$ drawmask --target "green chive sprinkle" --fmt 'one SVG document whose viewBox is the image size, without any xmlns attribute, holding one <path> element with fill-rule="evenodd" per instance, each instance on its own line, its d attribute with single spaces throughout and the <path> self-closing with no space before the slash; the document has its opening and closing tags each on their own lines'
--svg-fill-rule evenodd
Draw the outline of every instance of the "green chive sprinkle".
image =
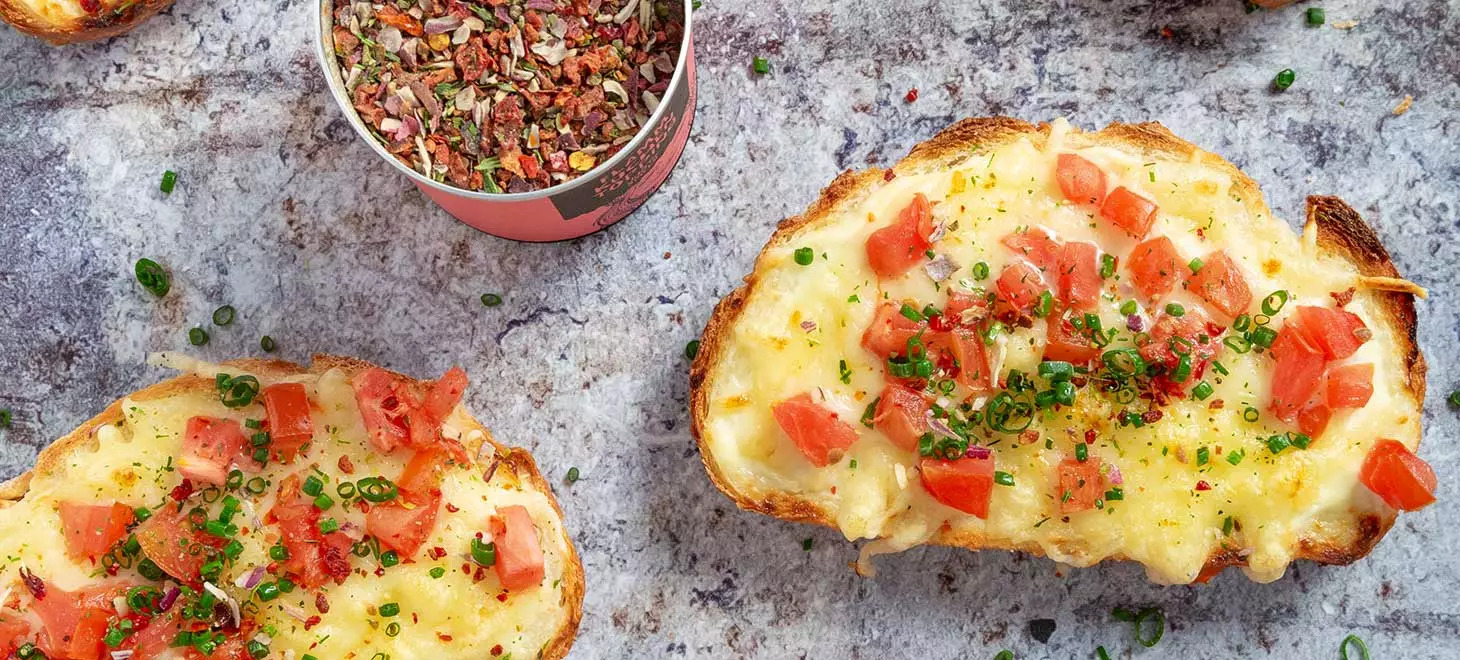
<svg viewBox="0 0 1460 660">
<path fill-rule="evenodd" d="M 1108 279 L 1113 276 L 1116 268 L 1116 258 L 1110 254 L 1105 254 L 1101 256 L 1099 274 L 1102 279 Z"/>
<path fill-rule="evenodd" d="M 803 550 L 808 552 L 812 549 L 813 545 L 813 538 L 807 538 L 803 540 L 802 545 Z"/>
<path fill-rule="evenodd" d="M 1139 310 L 1139 304 L 1134 300 L 1128 300 L 1123 303 L 1119 309 L 1120 313 L 1128 316 L 1137 313 Z"/>
<path fill-rule="evenodd" d="M 380 616 L 385 617 L 393 617 L 398 615 L 400 611 L 400 607 L 398 603 L 391 602 L 381 605 L 379 609 Z"/>
<path fill-rule="evenodd" d="M 1086 462 L 1088 459 L 1088 447 L 1086 443 L 1082 442 L 1075 445 L 1075 456 L 1078 462 Z"/>
<path fill-rule="evenodd" d="M 684 351 L 685 357 L 691 361 L 695 359 L 701 347 L 701 341 L 697 339 L 689 341 L 685 346 Z"/>
<path fill-rule="evenodd" d="M 755 73 L 764 75 L 770 72 L 770 65 L 767 58 L 757 56 L 752 59 L 752 68 Z"/>
<path fill-rule="evenodd" d="M 1276 90 L 1281 91 L 1288 89 L 1295 81 L 1295 72 L 1291 69 L 1285 69 L 1276 74 L 1273 80 L 1272 85 Z"/>
<path fill-rule="evenodd" d="M 10 426 L 12 419 L 12 412 L 9 408 L 0 409 L 0 428 L 7 428 Z"/>
<path fill-rule="evenodd" d="M 134 267 L 135 277 L 144 288 L 159 297 L 165 296 L 170 289 L 170 278 L 166 270 L 156 262 L 147 258 L 142 258 L 137 261 Z"/>
<path fill-rule="evenodd" d="M 1005 649 L 1000 651 L 994 656 L 994 660 L 1016 660 L 1014 655 L 1010 650 Z"/>
<path fill-rule="evenodd" d="M 1208 447 L 1198 447 L 1196 454 L 1197 466 L 1205 466 L 1209 461 L 1210 455 Z"/>
<path fill-rule="evenodd" d="M 429 572 L 429 575 L 434 579 L 439 579 L 444 576 L 446 570 L 442 567 L 433 567 Z"/>
<path fill-rule="evenodd" d="M 484 293 L 480 299 L 482 304 L 487 307 L 495 307 L 500 305 L 504 302 L 502 296 L 494 293 Z"/>
<path fill-rule="evenodd" d="M 995 471 L 994 478 L 995 483 L 1004 486 L 1015 486 L 1015 481 L 1013 475 L 1007 472 L 1001 471 Z"/>
<path fill-rule="evenodd" d="M 1173 317 L 1179 317 L 1184 316 L 1185 311 L 1183 306 L 1178 303 L 1168 303 L 1165 307 L 1166 314 Z"/>
<path fill-rule="evenodd" d="M 1306 10 L 1306 21 L 1309 26 L 1316 27 L 1324 25 L 1326 21 L 1325 9 L 1318 7 L 1311 7 Z"/>
<path fill-rule="evenodd" d="M 1193 258 L 1188 264 L 1188 268 L 1194 274 L 1199 272 L 1204 265 L 1203 259 L 1197 258 Z"/>
<path fill-rule="evenodd" d="M 162 176 L 160 184 L 160 191 L 165 194 L 170 194 L 174 189 L 177 177 L 177 173 L 171 170 L 166 170 Z"/>
<path fill-rule="evenodd" d="M 1344 638 L 1340 645 L 1339 654 L 1341 660 L 1350 660 L 1349 649 L 1354 648 L 1358 654 L 1354 660 L 1369 660 L 1370 656 L 1366 645 L 1362 638 L 1354 634 L 1350 634 Z"/>
<path fill-rule="evenodd" d="M 972 274 L 976 280 L 983 280 L 990 276 L 990 266 L 985 262 L 980 261 L 974 264 L 972 268 Z"/>
<path fill-rule="evenodd" d="M 570 467 L 566 475 L 566 479 L 569 484 L 574 483 L 580 479 L 580 470 L 576 467 Z"/>
<path fill-rule="evenodd" d="M 794 260 L 798 265 L 805 266 L 810 265 L 813 261 L 815 256 L 813 248 L 807 247 L 801 247 L 794 250 Z"/>
<path fill-rule="evenodd" d="M 1214 388 L 1206 380 L 1201 381 L 1193 388 L 1192 393 L 1193 397 L 1199 401 L 1207 399 L 1213 392 Z"/>
<path fill-rule="evenodd" d="M 275 341 L 270 335 L 265 335 L 260 338 L 260 348 L 265 352 L 272 352 L 276 350 L 277 346 Z"/>
<path fill-rule="evenodd" d="M 1245 456 L 1245 451 L 1241 450 L 1235 450 L 1228 453 L 1226 459 L 1228 463 L 1234 466 L 1240 464 Z"/>
<path fill-rule="evenodd" d="M 1165 624 L 1164 614 L 1157 608 L 1145 608 L 1138 613 L 1134 620 L 1134 624 L 1136 635 L 1136 641 L 1145 647 L 1149 648 L 1153 647 L 1160 641 L 1164 634 Z M 1146 625 L 1148 621 L 1151 625 Z"/>
<path fill-rule="evenodd" d="M 230 305 L 224 305 L 217 308 L 212 315 L 212 320 L 215 325 L 220 326 L 229 326 L 234 320 L 236 315 L 236 311 L 234 307 Z"/>
<path fill-rule="evenodd" d="M 1460 390 L 1452 392 L 1448 397 L 1448 401 L 1450 405 L 1460 407 Z"/>
<path fill-rule="evenodd" d="M 208 343 L 209 339 L 208 333 L 200 327 L 196 327 L 190 330 L 189 329 L 188 337 L 190 344 L 194 346 L 202 346 Z"/>
</svg>

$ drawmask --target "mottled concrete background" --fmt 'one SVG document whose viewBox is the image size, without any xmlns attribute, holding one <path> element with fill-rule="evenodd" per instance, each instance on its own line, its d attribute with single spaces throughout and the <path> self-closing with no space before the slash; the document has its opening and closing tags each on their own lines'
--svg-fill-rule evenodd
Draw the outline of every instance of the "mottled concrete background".
<svg viewBox="0 0 1460 660">
<path fill-rule="evenodd" d="M 467 402 L 505 441 L 531 448 L 555 484 L 587 569 L 589 593 L 576 657 L 980 658 L 1007 647 L 1023 658 L 1091 657 L 1101 643 L 1116 657 L 1334 657 L 1345 634 L 1362 634 L 1377 658 L 1460 657 L 1460 598 L 1456 598 L 1457 414 L 1443 399 L 1457 384 L 1457 184 L 1460 180 L 1460 1 L 1325 2 L 1329 21 L 1357 20 L 1352 30 L 1304 27 L 1302 8 L 1246 15 L 1239 0 L 1062 0 L 1029 2 L 786 0 L 753 3 L 707 0 L 696 19 L 701 94 L 694 133 L 675 175 L 641 210 L 611 230 L 573 243 L 523 246 L 486 236 L 451 220 L 359 142 L 325 92 L 311 49 L 313 9 L 307 0 L 183 0 L 127 37 L 58 49 L 0 28 L 0 219 L 6 257 L 0 261 L 0 406 L 15 409 L 13 427 L 0 432 L 0 477 L 17 474 L 43 446 L 124 393 L 168 375 L 142 364 L 147 351 L 187 348 L 186 331 L 226 301 L 240 312 L 199 354 L 216 359 L 256 353 L 260 334 L 272 334 L 290 359 L 325 351 L 357 355 L 424 377 L 460 362 L 475 380 Z M 926 548 L 883 560 L 879 579 L 857 579 L 845 566 L 855 553 L 837 534 L 740 512 L 709 485 L 687 430 L 685 344 L 739 279 L 778 219 L 802 209 L 840 169 L 891 162 L 956 118 L 999 113 L 1039 120 L 1065 115 L 1086 127 L 1152 118 L 1236 162 L 1264 185 L 1273 208 L 1296 226 L 1306 193 L 1342 194 L 1377 227 L 1404 273 L 1432 289 L 1419 314 L 1431 372 L 1424 454 L 1441 475 L 1441 503 L 1401 521 L 1370 558 L 1346 569 L 1297 564 L 1282 581 L 1261 587 L 1229 572 L 1204 589 L 1150 587 L 1132 566 L 1109 566 L 1058 577 L 1050 561 Z M 1128 628 L 1108 620 L 1113 605 L 1162 605 L 1172 625 L 1158 648 L 1134 650 Z M 134 283 L 130 267 L 145 255 L 174 270 L 174 292 L 160 303 Z M 1287 66 L 1298 71 L 1292 90 L 1274 95 L 1267 82 Z M 1047 644 L 1032 638 L 1028 623 L 1045 617 L 1058 623 Z M 163 197 L 156 186 L 165 168 L 180 172 L 176 193 Z M 755 77 L 748 64 L 757 53 L 770 58 L 773 73 Z M 504 294 L 502 307 L 484 309 L 477 297 L 488 290 Z M 583 471 L 580 483 L 560 485 L 569 465 Z M 1406 93 L 1415 97 L 1407 115 L 1390 114 Z"/>
</svg>

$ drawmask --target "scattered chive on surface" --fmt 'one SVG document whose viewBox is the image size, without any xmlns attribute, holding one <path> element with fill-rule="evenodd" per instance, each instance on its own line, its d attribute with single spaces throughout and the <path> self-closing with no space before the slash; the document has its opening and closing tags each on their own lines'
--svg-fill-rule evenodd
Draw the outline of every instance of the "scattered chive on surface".
<svg viewBox="0 0 1460 660">
<path fill-rule="evenodd" d="M 570 467 L 566 475 L 566 481 L 571 484 L 579 480 L 580 476 L 580 470 L 576 467 Z"/>
<path fill-rule="evenodd" d="M 141 258 L 135 263 L 134 270 L 136 278 L 143 287 L 158 297 L 166 296 L 170 289 L 170 278 L 166 270 L 156 262 L 147 258 Z"/>
<path fill-rule="evenodd" d="M 1284 69 L 1276 74 L 1273 80 L 1272 84 L 1275 89 L 1279 91 L 1287 90 L 1295 81 L 1296 75 L 1292 69 Z"/>
<path fill-rule="evenodd" d="M 690 360 L 694 360 L 700 350 L 701 342 L 699 339 L 689 341 L 685 346 L 684 351 L 685 357 Z"/>
<path fill-rule="evenodd" d="M 757 56 L 752 59 L 752 68 L 755 73 L 763 75 L 770 73 L 770 65 L 767 58 Z"/>
<path fill-rule="evenodd" d="M 1448 401 L 1450 405 L 1460 407 L 1460 390 L 1455 390 L 1457 391 L 1452 391 L 1448 397 Z"/>
<path fill-rule="evenodd" d="M 1339 654 L 1341 660 L 1369 660 L 1370 656 L 1364 640 L 1357 635 L 1351 634 L 1343 639 L 1340 645 Z M 1349 648 L 1354 648 L 1359 654 L 1351 657 L 1349 654 Z"/>
<path fill-rule="evenodd" d="M 503 303 L 503 299 L 499 294 L 493 293 L 486 293 L 481 296 L 481 303 L 487 307 L 495 307 L 500 305 Z"/>
<path fill-rule="evenodd" d="M 1306 21 L 1309 26 L 1316 27 L 1324 25 L 1326 21 L 1326 14 L 1324 9 L 1320 7 L 1311 7 L 1306 10 Z"/>
<path fill-rule="evenodd" d="M 230 305 L 224 305 L 217 308 L 212 315 L 212 322 L 218 326 L 227 326 L 233 323 L 236 316 L 236 311 L 234 307 Z"/>
<path fill-rule="evenodd" d="M 177 177 L 177 173 L 171 170 L 167 170 L 163 173 L 159 187 L 162 193 L 169 194 L 174 190 Z"/>
<path fill-rule="evenodd" d="M 12 411 L 8 408 L 0 409 L 0 428 L 7 428 L 10 426 L 12 419 Z"/>
<path fill-rule="evenodd" d="M 808 552 L 813 548 L 814 539 L 809 537 L 803 540 L 802 545 L 803 550 Z"/>
<path fill-rule="evenodd" d="M 189 343 L 194 346 L 202 346 L 208 343 L 209 339 L 208 333 L 200 327 L 196 327 L 188 331 Z"/>
</svg>

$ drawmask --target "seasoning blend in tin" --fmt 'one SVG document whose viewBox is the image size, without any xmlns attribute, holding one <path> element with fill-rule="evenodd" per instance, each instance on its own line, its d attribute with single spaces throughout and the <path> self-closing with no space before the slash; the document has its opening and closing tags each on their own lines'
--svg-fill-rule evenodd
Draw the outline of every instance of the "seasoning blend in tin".
<svg viewBox="0 0 1460 660">
<path fill-rule="evenodd" d="M 332 93 L 352 125 L 374 150 L 408 175 L 425 194 L 458 219 L 485 232 L 514 240 L 549 241 L 576 238 L 615 223 L 639 206 L 663 183 L 684 149 L 693 118 L 695 89 L 689 1 L 668 0 L 512 0 L 500 5 L 419 0 L 411 6 L 343 0 L 320 0 L 318 51 Z"/>
</svg>

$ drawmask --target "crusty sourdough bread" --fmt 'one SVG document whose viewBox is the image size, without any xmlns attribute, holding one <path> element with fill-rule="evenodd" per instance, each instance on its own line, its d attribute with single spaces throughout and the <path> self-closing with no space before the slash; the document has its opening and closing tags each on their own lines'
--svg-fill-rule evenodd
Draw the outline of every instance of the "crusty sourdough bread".
<svg viewBox="0 0 1460 660">
<path fill-rule="evenodd" d="M 334 602 L 297 650 L 284 628 L 293 621 L 270 610 L 264 614 L 280 629 L 273 642 L 301 654 L 311 649 L 318 657 L 341 657 L 367 650 L 347 644 L 370 644 L 368 653 L 395 648 L 428 654 L 436 643 L 459 657 L 489 657 L 492 645 L 532 657 L 559 659 L 568 654 L 581 619 L 584 582 L 582 567 L 549 486 L 526 450 L 503 446 L 459 404 L 442 423 L 442 436 L 460 440 L 475 465 L 451 468 L 440 487 L 444 500 L 431 534 L 416 555 L 389 569 L 364 570 L 376 565 L 370 557 L 350 559 L 358 565 L 346 581 L 322 588 Z M 182 479 L 169 471 L 156 479 L 138 478 L 147 459 L 175 452 L 181 431 L 175 421 L 195 414 L 225 417 L 261 416 L 264 409 L 228 409 L 220 405 L 216 374 L 253 375 L 263 384 L 300 381 L 309 389 L 317 431 L 330 437 L 285 469 L 347 481 L 379 473 L 395 480 L 407 456 L 376 454 L 363 436 L 350 386 L 357 376 L 375 366 L 352 358 L 318 355 L 308 368 L 278 360 L 242 359 L 215 365 L 176 355 L 161 355 L 161 362 L 187 373 L 130 394 L 41 451 L 33 469 L 0 485 L 0 546 L 21 559 L 0 564 L 0 592 L 13 593 L 19 566 L 71 592 L 86 583 L 88 568 L 68 566 L 75 561 L 53 545 L 62 537 L 50 519 L 56 500 L 117 488 L 101 495 L 132 506 L 162 498 Z M 488 513 L 511 503 L 530 509 L 547 560 L 543 584 L 509 594 L 496 587 L 490 571 L 468 571 L 467 545 L 473 530 L 486 531 Z M 399 599 L 403 625 L 399 637 L 380 637 L 386 620 L 368 621 L 378 601 Z M 268 491 L 254 503 L 256 521 L 273 505 L 279 474 L 265 471 L 271 479 Z M 472 630 L 487 629 L 500 622 L 516 628 L 499 641 L 473 637 Z M 139 447 L 150 442 L 136 434 L 145 429 L 158 431 L 158 446 Z M 16 600 L 0 597 L 0 624 Z M 425 387 L 429 383 L 394 374 L 407 387 Z M 20 551 L 12 543 L 22 526 L 28 537 Z M 511 609 L 543 608 L 524 617 L 511 615 Z M 322 640 L 332 630 L 347 646 Z M 250 546 L 239 562 L 251 561 L 256 549 Z M 445 573 L 427 576 L 428 569 L 439 564 Z M 313 615 L 312 597 L 299 609 Z M 337 506 L 329 513 L 343 517 L 349 514 Z M 327 478 L 326 494 L 335 495 L 333 483 Z M 220 585 L 232 592 L 233 576 Z M 437 558 L 430 548 L 449 548 Z M 135 459 L 127 465 L 111 458 Z"/>
<path fill-rule="evenodd" d="M 850 540 L 869 538 L 857 568 L 870 570 L 869 556 L 925 544 L 1024 551 L 1083 567 L 1108 559 L 1141 561 L 1154 582 L 1202 582 L 1229 566 L 1239 566 L 1259 582 L 1278 579 L 1293 558 L 1341 565 L 1364 557 L 1391 527 L 1397 513 L 1356 481 L 1375 428 L 1414 450 L 1419 441 L 1426 366 L 1416 343 L 1413 297 L 1425 291 L 1400 277 L 1374 231 L 1337 197 L 1311 197 L 1301 239 L 1271 215 L 1256 184 L 1229 162 L 1179 139 L 1159 124 L 1113 124 L 1096 133 L 999 117 L 963 120 L 920 145 L 891 169 L 842 173 L 804 213 L 781 222 L 743 285 L 720 302 L 707 324 L 691 374 L 693 431 L 711 481 L 742 508 L 783 519 L 839 527 Z M 1172 426 L 1134 435 L 1107 408 L 1071 408 L 1101 434 L 1089 452 L 1113 457 L 1125 475 L 1121 511 L 1063 514 L 1051 496 L 996 485 L 987 522 L 935 502 L 918 485 L 917 451 L 900 453 L 858 416 L 882 387 L 882 364 L 859 343 L 876 306 L 868 300 L 887 296 L 862 249 L 869 232 L 885 225 L 916 189 L 933 200 L 933 217 L 956 243 L 937 247 L 968 275 L 970 264 L 1000 249 L 987 240 L 958 243 L 958 233 L 994 226 L 993 237 L 1042 222 L 1022 208 L 1067 214 L 1068 201 L 1018 207 L 1021 198 L 1058 197 L 1052 152 L 1087 153 L 1160 204 L 1164 224 L 1195 229 L 1182 243 L 1239 252 L 1250 278 L 1288 280 L 1303 304 L 1329 305 L 1352 286 L 1350 309 L 1364 318 L 1373 336 L 1360 355 L 1377 363 L 1374 403 L 1339 420 L 1305 452 L 1269 457 L 1258 435 L 1227 439 L 1227 455 L 1211 430 L 1241 425 L 1239 404 L 1209 413 L 1208 432 Z M 860 437 L 825 468 L 807 462 L 769 412 L 773 403 L 807 389 Z M 1071 449 L 1062 437 L 1045 436 L 1062 444 L 1051 458 L 1048 444 L 993 447 L 993 453 L 1010 452 L 1018 483 L 1049 481 L 1054 461 Z M 1170 490 L 1132 479 L 1156 479 L 1141 463 L 1155 464 L 1168 454 L 1181 457 L 1172 474 L 1192 480 Z M 1196 488 L 1238 500 L 1235 505 L 1183 504 L 1178 489 L 1199 500 Z M 1268 509 L 1258 492 L 1290 486 L 1293 500 Z M 1138 437 L 1150 450 L 1106 446 L 1106 433 L 1127 443 Z M 1191 469 L 1197 444 L 1215 476 Z M 1242 523 L 1260 519 L 1288 529 L 1271 534 Z M 941 291 L 925 282 L 918 286 L 890 285 L 897 293 Z M 1223 461 L 1236 444 L 1249 459 L 1241 467 Z M 1235 380 L 1244 359 L 1261 360 L 1255 353 L 1230 358 Z M 1266 396 L 1247 394 L 1252 406 L 1267 414 Z M 1309 486 L 1320 481 L 1329 499 L 1320 504 Z M 1146 517 L 1146 509 L 1170 509 L 1170 518 Z M 1196 530 L 1175 519 L 1204 516 Z M 1000 505 L 1023 517 L 1001 522 Z M 799 247 L 812 259 L 808 266 L 792 256 Z M 1254 308 L 1269 288 L 1254 287 Z M 1325 480 L 1315 464 L 1338 475 Z M 929 279 L 917 268 L 907 278 Z M 985 196 L 999 202 L 978 207 Z"/>
</svg>

